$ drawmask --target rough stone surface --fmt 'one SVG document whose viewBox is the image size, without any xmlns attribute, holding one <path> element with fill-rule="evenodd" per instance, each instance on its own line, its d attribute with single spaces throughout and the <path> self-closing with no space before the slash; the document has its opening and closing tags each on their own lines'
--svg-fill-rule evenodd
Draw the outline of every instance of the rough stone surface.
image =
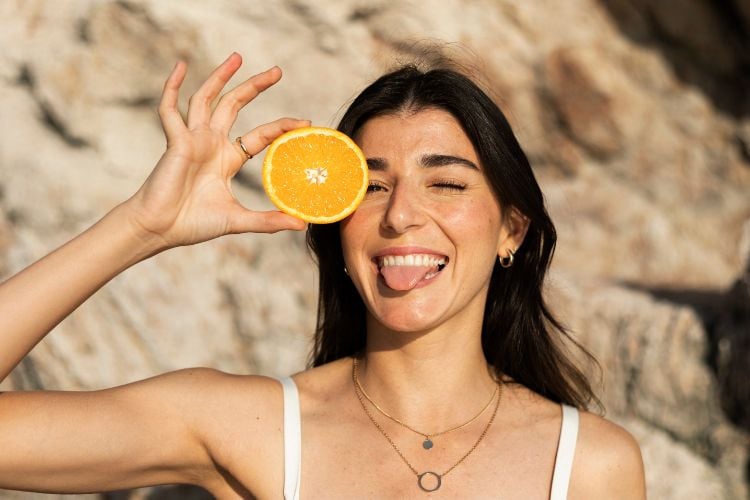
<svg viewBox="0 0 750 500">
<path fill-rule="evenodd" d="M 385 69 L 420 55 L 419 40 L 436 39 L 458 43 L 446 48 L 503 106 L 537 172 L 560 236 L 549 296 L 581 342 L 597 356 L 602 367 L 602 396 L 609 417 L 630 429 L 642 445 L 650 498 L 747 498 L 750 323 L 746 260 L 750 252 L 750 87 L 748 38 L 750 4 L 747 0 L 661 2 L 657 0 L 583 0 L 526 2 L 483 0 L 345 0 L 323 4 L 310 0 L 182 2 L 175 0 L 65 1 L 7 1 L 0 6 L 0 279 L 9 276 L 91 224 L 138 188 L 164 147 L 155 108 L 164 78 L 178 57 L 190 63 L 182 104 L 204 76 L 234 49 L 245 55 L 242 77 L 278 63 L 284 70 L 284 80 L 239 117 L 234 133 L 281 116 L 298 116 L 331 126 L 355 93 Z M 301 234 L 235 236 L 165 253 L 121 274 L 66 320 L 10 375 L 0 388 L 90 389 L 120 384 L 176 368 L 204 365 L 239 373 L 287 374 L 304 367 L 315 317 L 316 277 Z M 249 207 L 270 208 L 260 186 L 258 157 L 249 162 L 234 184 L 237 196 Z M 165 488 L 110 494 L 107 498 L 202 498 L 195 490 Z M 0 492 L 0 498 L 55 498 L 43 495 Z"/>
<path fill-rule="evenodd" d="M 748 435 L 732 425 L 718 403 L 723 393 L 714 374 L 704 361 L 709 347 L 703 324 L 692 309 L 655 299 L 651 295 L 598 281 L 587 281 L 566 273 L 557 273 L 549 289 L 550 298 L 566 324 L 575 334 L 576 340 L 588 348 L 600 364 L 601 372 L 594 366 L 589 367 L 591 379 L 600 381 L 600 394 L 608 416 L 632 431 L 643 445 L 648 488 L 654 498 L 681 498 L 682 492 L 693 491 L 694 498 L 744 498 L 747 493 L 743 471 L 748 459 Z M 683 477 L 679 470 L 691 470 L 691 464 L 697 464 L 689 482 L 671 481 L 665 477 Z"/>
</svg>

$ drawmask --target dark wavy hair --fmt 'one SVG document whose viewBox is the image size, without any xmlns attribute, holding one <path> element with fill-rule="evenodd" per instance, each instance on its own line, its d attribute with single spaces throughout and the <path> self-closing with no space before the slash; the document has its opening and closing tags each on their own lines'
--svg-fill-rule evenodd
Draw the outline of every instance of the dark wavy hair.
<svg viewBox="0 0 750 500">
<path fill-rule="evenodd" d="M 486 177 L 504 210 L 514 207 L 530 220 L 529 229 L 511 267 L 504 268 L 496 261 L 491 277 L 482 326 L 482 347 L 487 362 L 493 367 L 498 378 L 506 376 L 551 400 L 583 408 L 592 402 L 601 407 L 586 377 L 571 359 L 566 346 L 575 346 L 592 362 L 594 358 L 571 337 L 545 304 L 541 288 L 554 251 L 556 240 L 555 228 L 545 208 L 543 195 L 527 159 L 501 110 L 471 79 L 452 69 L 419 70 L 415 65 L 408 65 L 380 77 L 357 96 L 342 117 L 338 129 L 353 138 L 367 121 L 379 116 L 430 109 L 440 109 L 448 112 L 460 123 L 474 146 Z M 319 265 L 319 298 L 317 322 L 311 364 L 316 366 L 352 355 L 364 349 L 366 341 L 365 306 L 357 291 L 345 273 L 339 224 L 309 225 L 307 242 Z"/>
</svg>

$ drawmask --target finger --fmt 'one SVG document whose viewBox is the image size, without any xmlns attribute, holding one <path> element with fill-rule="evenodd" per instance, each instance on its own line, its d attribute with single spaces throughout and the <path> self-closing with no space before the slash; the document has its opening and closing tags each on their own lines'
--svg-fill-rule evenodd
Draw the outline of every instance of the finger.
<svg viewBox="0 0 750 500">
<path fill-rule="evenodd" d="M 283 230 L 304 230 L 307 226 L 306 222 L 279 211 L 250 211 L 238 204 L 230 215 L 230 232 L 235 234 L 251 232 L 262 233 L 274 233 Z"/>
<path fill-rule="evenodd" d="M 281 69 L 276 66 L 268 70 L 253 76 L 221 97 L 210 119 L 210 126 L 226 135 L 230 130 L 236 120 L 239 111 L 262 92 L 279 81 L 282 75 Z"/>
<path fill-rule="evenodd" d="M 176 135 L 185 130 L 185 125 L 177 107 L 180 87 L 186 75 L 186 64 L 182 61 L 178 61 L 166 81 L 163 90 L 158 110 L 159 116 L 168 142 L 174 139 Z"/>
<path fill-rule="evenodd" d="M 285 132 L 299 128 L 310 126 L 311 121 L 291 118 L 282 118 L 257 127 L 250 132 L 242 136 L 242 142 L 245 148 L 250 155 L 255 156 L 268 146 L 275 139 Z M 242 164 L 248 159 L 239 145 L 235 143 L 235 148 L 242 159 Z"/>
<path fill-rule="evenodd" d="M 220 66 L 216 68 L 196 92 L 190 99 L 187 123 L 189 128 L 194 128 L 201 124 L 208 124 L 211 112 L 210 107 L 212 101 L 221 91 L 240 66 L 242 62 L 241 56 L 235 52 L 230 55 Z"/>
</svg>

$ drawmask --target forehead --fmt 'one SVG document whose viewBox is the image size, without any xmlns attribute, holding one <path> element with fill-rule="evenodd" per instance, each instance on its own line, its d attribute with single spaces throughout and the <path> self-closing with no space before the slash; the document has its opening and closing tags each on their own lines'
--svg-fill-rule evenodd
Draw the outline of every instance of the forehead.
<svg viewBox="0 0 750 500">
<path fill-rule="evenodd" d="M 367 157 L 378 157 L 387 158 L 396 156 L 403 157 L 435 153 L 455 155 L 477 162 L 477 155 L 469 138 L 456 118 L 445 110 L 429 108 L 415 112 L 407 111 L 375 117 L 364 124 L 355 137 L 356 141 Z"/>
</svg>

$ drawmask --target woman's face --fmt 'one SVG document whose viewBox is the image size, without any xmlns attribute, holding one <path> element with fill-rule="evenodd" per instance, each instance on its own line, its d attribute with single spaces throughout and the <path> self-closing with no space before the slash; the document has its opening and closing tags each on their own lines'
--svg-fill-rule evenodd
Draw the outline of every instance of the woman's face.
<svg viewBox="0 0 750 500">
<path fill-rule="evenodd" d="M 415 113 L 404 113 L 373 118 L 361 128 L 356 138 L 368 161 L 370 172 L 368 193 L 358 209 L 341 223 L 341 238 L 345 262 L 351 278 L 373 319 L 389 330 L 408 332 L 424 331 L 450 321 L 477 321 L 481 324 L 489 281 L 498 253 L 506 256 L 509 236 L 501 215 L 501 208 L 482 172 L 482 167 L 471 142 L 454 116 L 440 109 L 426 109 Z"/>
</svg>

